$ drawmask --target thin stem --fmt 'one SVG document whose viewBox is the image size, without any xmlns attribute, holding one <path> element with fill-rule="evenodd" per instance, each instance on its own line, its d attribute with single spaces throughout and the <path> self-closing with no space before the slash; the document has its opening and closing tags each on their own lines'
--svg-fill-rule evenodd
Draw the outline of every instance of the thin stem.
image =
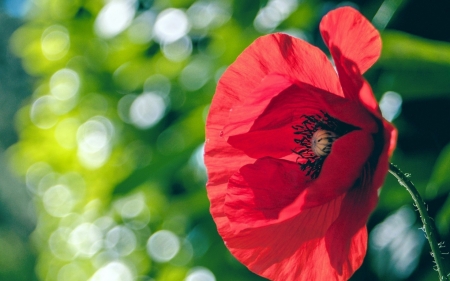
<svg viewBox="0 0 450 281">
<path fill-rule="evenodd" d="M 419 193 L 412 182 L 408 179 L 408 175 L 404 174 L 398 167 L 391 163 L 390 162 L 389 168 L 389 172 L 397 178 L 400 184 L 406 188 L 411 195 L 416 206 L 419 212 L 423 225 L 424 230 L 426 234 L 426 237 L 429 242 L 434 260 L 435 260 L 436 268 L 439 274 L 439 280 L 444 281 L 448 281 L 449 277 L 446 272 L 445 267 L 443 263 L 443 258 L 439 249 L 439 244 L 436 239 L 437 237 L 433 222 L 429 216 L 428 217 L 427 208 L 424 202 Z"/>
</svg>

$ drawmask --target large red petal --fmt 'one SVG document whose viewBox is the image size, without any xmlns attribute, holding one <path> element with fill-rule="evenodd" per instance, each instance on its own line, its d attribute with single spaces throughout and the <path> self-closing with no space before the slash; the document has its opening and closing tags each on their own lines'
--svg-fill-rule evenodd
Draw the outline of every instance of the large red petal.
<svg viewBox="0 0 450 281">
<path fill-rule="evenodd" d="M 325 42 L 331 52 L 336 64 L 339 64 L 346 68 L 357 67 L 361 75 L 374 64 L 381 54 L 381 39 L 379 33 L 369 21 L 355 9 L 350 7 L 343 7 L 331 11 L 323 17 L 320 26 L 320 31 Z M 349 60 L 352 64 L 347 64 Z"/>
<path fill-rule="evenodd" d="M 270 74 L 278 74 L 284 77 L 288 80 L 302 82 L 337 95 L 343 96 L 337 75 L 331 64 L 325 54 L 319 49 L 304 41 L 282 33 L 276 33 L 260 37 L 254 41 L 236 60 L 227 70 L 220 79 L 217 90 L 216 95 L 229 95 L 240 101 L 251 99 L 255 88 L 259 86 L 263 78 Z"/>
<path fill-rule="evenodd" d="M 376 62 L 380 55 L 381 51 L 381 39 L 378 31 L 374 28 L 372 24 L 357 11 L 350 7 L 343 7 L 329 12 L 322 20 L 320 24 L 320 30 L 323 38 L 330 51 L 339 74 L 339 78 L 346 97 L 355 100 L 359 100 L 362 98 L 367 102 L 373 106 L 373 98 L 364 93 L 360 93 L 361 88 L 365 85 L 361 75 Z"/>
<path fill-rule="evenodd" d="M 367 235 L 365 226 L 350 235 L 336 242 L 349 245 L 349 252 L 329 252 L 326 239 L 329 229 L 340 215 L 343 204 L 343 195 L 325 204 L 301 212 L 296 216 L 286 221 L 245 230 L 236 235 L 225 236 L 224 240 L 235 257 L 243 263 L 247 265 L 249 269 L 271 280 L 284 281 L 335 280 L 339 281 L 348 280 L 355 270 L 361 265 L 366 251 Z M 340 261 L 341 265 L 338 270 L 335 266 L 335 261 Z M 359 212 L 355 208 L 353 212 Z"/>
</svg>

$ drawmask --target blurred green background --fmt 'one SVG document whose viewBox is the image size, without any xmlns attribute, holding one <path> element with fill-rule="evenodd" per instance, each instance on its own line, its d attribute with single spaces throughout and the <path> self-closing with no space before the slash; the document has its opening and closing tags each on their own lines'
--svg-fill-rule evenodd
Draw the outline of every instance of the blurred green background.
<svg viewBox="0 0 450 281">
<path fill-rule="evenodd" d="M 0 11 L 0 280 L 91 281 L 179 281 L 263 280 L 238 263 L 226 250 L 209 214 L 205 188 L 206 176 L 202 158 L 205 117 L 219 77 L 240 52 L 260 35 L 276 31 L 286 32 L 325 49 L 318 30 L 318 23 L 326 12 L 338 6 L 349 5 L 356 7 L 382 32 L 383 56 L 366 76 L 372 85 L 386 118 L 393 121 L 399 131 L 398 146 L 393 159 L 403 170 L 412 174 L 412 179 L 428 203 L 430 213 L 435 219 L 442 241 L 450 241 L 450 113 L 450 2 L 434 0 L 381 0 L 344 2 L 307 0 L 51 0 L 2 0 Z M 429 251 L 409 194 L 389 175 L 380 195 L 380 202 L 368 224 L 370 233 L 368 253 L 364 263 L 351 280 L 438 280 Z"/>
</svg>

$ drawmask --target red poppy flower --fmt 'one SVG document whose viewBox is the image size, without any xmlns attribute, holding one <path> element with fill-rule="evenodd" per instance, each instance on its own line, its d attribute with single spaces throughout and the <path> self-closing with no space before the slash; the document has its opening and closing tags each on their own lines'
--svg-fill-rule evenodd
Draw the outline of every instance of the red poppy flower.
<svg viewBox="0 0 450 281">
<path fill-rule="evenodd" d="M 223 74 L 211 105 L 206 127 L 205 161 L 208 172 L 207 192 L 211 203 L 211 212 L 220 233 L 231 253 L 252 271 L 271 280 L 347 280 L 361 264 L 366 253 L 367 239 L 366 221 L 377 202 L 377 192 L 383 182 L 388 169 L 388 159 L 395 145 L 395 129 L 382 117 L 370 87 L 361 75 L 380 57 L 381 41 L 378 32 L 360 13 L 348 6 L 331 11 L 321 20 L 320 31 L 336 65 L 337 73 L 324 53 L 306 42 L 281 33 L 264 36 L 252 43 Z"/>
</svg>

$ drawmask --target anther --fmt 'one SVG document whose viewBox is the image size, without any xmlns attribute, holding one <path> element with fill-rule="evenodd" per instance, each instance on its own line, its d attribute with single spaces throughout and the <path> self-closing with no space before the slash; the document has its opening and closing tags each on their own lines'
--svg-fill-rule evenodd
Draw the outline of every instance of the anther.
<svg viewBox="0 0 450 281">
<path fill-rule="evenodd" d="M 331 152 L 331 148 L 333 143 L 338 137 L 334 132 L 326 130 L 320 129 L 315 132 L 314 133 L 311 140 L 311 149 L 314 153 L 316 155 L 320 157 L 325 156 L 326 156 Z"/>
</svg>

